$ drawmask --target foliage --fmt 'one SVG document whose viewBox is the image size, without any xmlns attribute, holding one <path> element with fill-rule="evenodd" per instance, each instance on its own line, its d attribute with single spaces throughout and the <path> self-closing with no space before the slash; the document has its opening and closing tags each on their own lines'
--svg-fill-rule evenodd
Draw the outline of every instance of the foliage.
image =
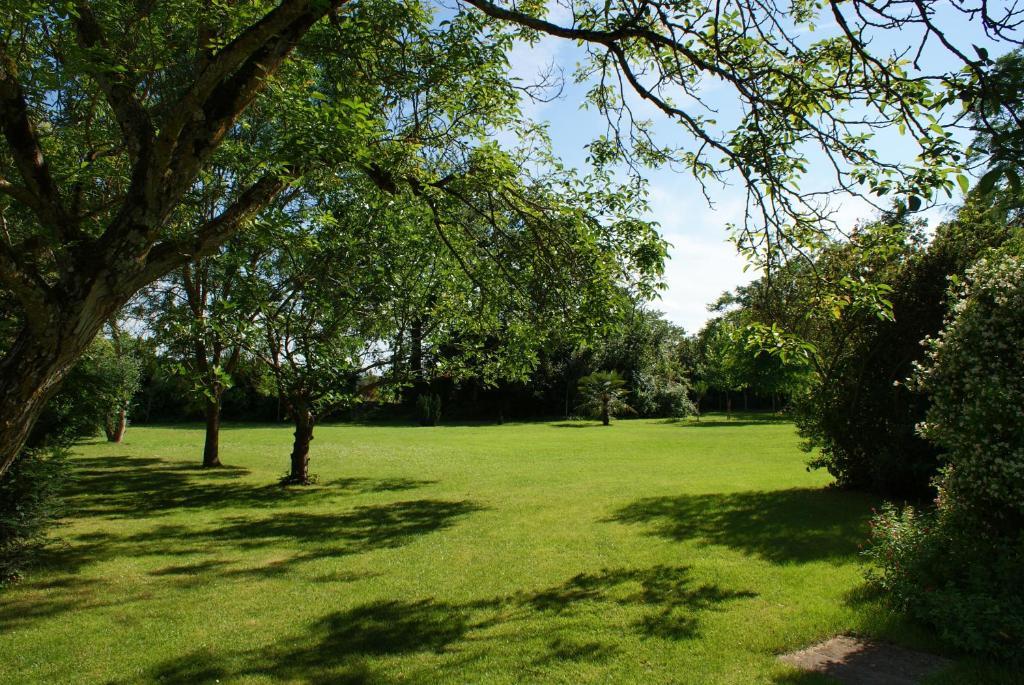
<svg viewBox="0 0 1024 685">
<path fill-rule="evenodd" d="M 728 307 L 746 347 L 759 355 L 739 365 L 740 378 L 756 380 L 764 351 L 771 357 L 770 376 L 794 388 L 790 407 L 809 449 L 818 450 L 811 467 L 827 468 L 842 486 L 870 489 L 891 495 L 925 497 L 939 465 L 937 449 L 918 434 L 914 426 L 924 418 L 928 397 L 903 382 L 923 355 L 920 340 L 939 331 L 946 309 L 948 277 L 960 274 L 984 251 L 1012 240 L 1014 232 L 1006 206 L 972 195 L 953 219 L 939 226 L 931 243 L 926 242 L 919 223 L 898 211 L 856 228 L 848 240 L 820 249 L 810 261 L 794 261 L 775 273 L 740 289 L 719 303 Z"/>
<path fill-rule="evenodd" d="M 104 428 L 112 412 L 125 407 L 130 403 L 138 386 L 140 369 L 139 359 L 131 353 L 119 353 L 111 339 L 104 335 L 96 338 L 65 380 L 60 390 L 51 400 L 36 425 L 29 443 L 33 446 L 65 446 L 81 438 L 94 436 Z"/>
<path fill-rule="evenodd" d="M 940 503 L 936 512 L 905 505 L 902 509 L 888 504 L 872 520 L 870 543 L 864 553 L 875 565 L 868 573 L 869 583 L 883 591 L 892 607 L 930 626 L 948 643 L 966 651 L 1004 657 L 1021 658 L 1020 645 L 1024 643 L 1024 599 L 1019 590 L 1024 582 L 1024 535 L 998 538 L 978 534 L 978 521 L 965 518 L 961 512 Z"/>
<path fill-rule="evenodd" d="M 939 335 L 928 341 L 928 358 L 918 366 L 914 382 L 930 395 L 932 403 L 920 432 L 943 449 L 948 466 L 942 479 L 949 495 L 957 500 L 956 506 L 968 508 L 997 528 L 1005 524 L 1019 528 L 1024 521 L 1024 361 L 1019 342 L 1024 339 L 1024 258 L 994 256 L 980 260 L 967 274 L 945 327 Z"/>
<path fill-rule="evenodd" d="M 627 381 L 616 371 L 596 371 L 580 379 L 578 387 L 581 397 L 580 409 L 592 415 L 600 418 L 605 425 L 609 424 L 611 418 L 626 413 L 636 413 L 626 402 L 625 397 L 630 393 L 625 387 Z"/>
<path fill-rule="evenodd" d="M 6 478 L 0 481 L 0 586 L 18 579 L 23 571 L 35 562 L 46 541 L 47 535 L 64 511 L 64 502 L 58 495 L 68 479 L 70 470 L 65 449 L 57 447 L 25 449 L 15 462 Z"/>
<path fill-rule="evenodd" d="M 920 431 L 944 450 L 935 512 L 887 509 L 876 518 L 870 556 L 881 566 L 876 580 L 896 605 L 936 627 L 950 641 L 972 651 L 1021 656 L 1020 647 L 1024 642 L 1024 602 L 1019 591 L 1024 581 L 1024 363 L 1018 344 L 1024 334 L 1024 261 L 1020 257 L 995 255 L 981 259 L 968 273 L 959 290 L 945 327 L 937 336 L 927 341 L 928 357 L 917 365 L 913 384 L 929 394 L 932 401 Z"/>
<path fill-rule="evenodd" d="M 696 414 L 696 408 L 690 397 L 690 390 L 686 383 L 668 380 L 658 377 L 642 376 L 637 386 L 631 406 L 637 413 L 643 416 L 669 418 L 683 418 Z M 636 409 L 641 405 L 643 409 Z"/>
<path fill-rule="evenodd" d="M 980 177 L 976 190 L 981 196 L 1010 190 L 1007 194 L 1018 211 L 1024 207 L 1021 201 L 1021 161 L 1024 157 L 1024 140 L 1019 114 L 1024 111 L 1024 52 L 1018 48 L 996 60 L 970 110 L 977 133 L 968 151 L 976 162 L 983 166 L 985 173 Z"/>
</svg>

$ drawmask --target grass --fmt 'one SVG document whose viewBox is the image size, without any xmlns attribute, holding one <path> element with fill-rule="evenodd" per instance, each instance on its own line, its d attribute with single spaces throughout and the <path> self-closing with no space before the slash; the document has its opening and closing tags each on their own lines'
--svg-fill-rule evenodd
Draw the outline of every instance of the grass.
<svg viewBox="0 0 1024 685">
<path fill-rule="evenodd" d="M 226 470 L 199 470 L 202 434 L 198 428 L 131 428 L 120 446 L 94 442 L 77 450 L 69 516 L 48 566 L 0 595 L 0 683 L 111 683 L 157 682 L 440 683 L 816 683 L 776 661 L 776 654 L 840 633 L 856 632 L 930 649 L 936 645 L 862 596 L 859 551 L 874 499 L 829 489 L 827 474 L 806 471 L 792 426 L 782 421 L 711 419 L 698 424 L 624 420 L 607 429 L 587 422 L 437 427 L 324 426 L 317 429 L 312 465 L 319 485 L 285 490 L 274 484 L 286 469 L 291 433 L 281 426 L 227 426 L 220 441 Z M 937 683 L 997 681 L 1001 673 L 965 662 Z"/>
</svg>

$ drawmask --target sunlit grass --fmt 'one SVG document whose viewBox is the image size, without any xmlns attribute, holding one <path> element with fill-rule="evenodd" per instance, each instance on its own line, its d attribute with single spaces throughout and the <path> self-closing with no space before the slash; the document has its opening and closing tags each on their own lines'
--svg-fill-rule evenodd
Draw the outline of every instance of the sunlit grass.
<svg viewBox="0 0 1024 685">
<path fill-rule="evenodd" d="M 785 422 L 715 417 L 700 424 L 625 420 L 607 428 L 593 424 L 551 423 L 437 427 L 324 426 L 317 429 L 311 470 L 320 476 L 316 486 L 283 490 L 274 483 L 286 471 L 290 432 L 285 426 L 228 426 L 221 439 L 225 470 L 199 470 L 202 434 L 198 428 L 131 428 L 123 444 L 90 443 L 77 450 L 70 516 L 60 534 L 67 544 L 52 554 L 51 565 L 0 595 L 0 682 L 225 682 L 706 683 L 813 682 L 777 662 L 776 654 L 840 633 L 858 632 L 934 649 L 927 639 L 861 598 L 862 567 L 858 554 L 874 499 L 828 489 L 828 474 L 807 471 L 792 426 Z M 968 663 L 954 681 L 981 677 Z"/>
</svg>

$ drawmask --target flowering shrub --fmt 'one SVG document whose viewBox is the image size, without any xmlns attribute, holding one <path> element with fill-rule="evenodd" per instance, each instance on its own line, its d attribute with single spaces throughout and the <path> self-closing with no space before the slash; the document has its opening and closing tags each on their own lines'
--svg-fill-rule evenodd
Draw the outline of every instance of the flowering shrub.
<svg viewBox="0 0 1024 685">
<path fill-rule="evenodd" d="M 980 261 L 969 273 L 944 328 L 937 338 L 924 341 L 929 350 L 925 361 L 917 366 L 912 383 L 929 394 L 932 404 L 919 431 L 944 449 L 945 464 L 936 482 L 938 494 L 933 511 L 888 506 L 873 518 L 869 556 L 877 565 L 868 576 L 898 608 L 934 626 L 949 641 L 971 651 L 1024 658 L 1024 482 L 1024 328 L 1024 260 L 1013 256 Z"/>
<path fill-rule="evenodd" d="M 1009 257 L 979 261 L 969 274 L 946 326 L 937 338 L 926 342 L 929 348 L 927 360 L 918 366 L 914 381 L 930 395 L 932 405 L 920 429 L 922 434 L 946 450 L 948 466 L 943 476 L 948 489 L 961 506 L 975 508 L 986 515 L 1018 523 L 1024 512 L 1024 258 Z"/>
</svg>

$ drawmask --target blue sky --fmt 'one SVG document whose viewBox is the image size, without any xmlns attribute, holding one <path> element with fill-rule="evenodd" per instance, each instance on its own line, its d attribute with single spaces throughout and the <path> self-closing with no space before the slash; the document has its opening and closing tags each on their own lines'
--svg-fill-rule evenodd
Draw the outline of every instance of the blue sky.
<svg viewBox="0 0 1024 685">
<path fill-rule="evenodd" d="M 689 332 L 696 332 L 710 316 L 705 306 L 723 292 L 748 281 L 755 275 L 753 271 L 744 271 L 745 262 L 727 240 L 726 224 L 742 220 L 744 190 L 737 184 L 712 190 L 713 206 L 709 206 L 695 180 L 685 174 L 666 169 L 651 169 L 645 174 L 649 183 L 650 218 L 659 223 L 662 234 L 672 246 L 665 276 L 667 287 L 656 307 Z M 560 98 L 550 103 L 525 103 L 526 112 L 533 118 L 547 123 L 556 153 L 569 164 L 584 168 L 586 153 L 584 146 L 605 129 L 605 122 L 599 113 L 579 107 L 587 86 L 572 84 L 572 72 L 582 53 L 572 42 L 546 37 L 534 45 L 518 44 L 510 56 L 513 73 L 527 81 L 534 81 L 537 74 L 554 64 L 562 68 L 566 76 L 566 86 Z M 947 23 L 954 41 L 969 48 L 972 42 L 990 47 L 990 54 L 996 55 L 1006 51 L 989 43 L 959 16 L 950 16 Z M 850 226 L 859 219 L 870 218 L 875 212 L 862 198 L 842 197 L 835 202 L 840 225 Z M 720 121 L 736 116 L 739 110 L 728 89 L 712 84 L 704 91 L 720 112 Z M 892 159 L 911 162 L 915 154 L 912 144 L 894 133 L 887 137 L 883 147 Z M 652 108 L 640 105 L 639 110 L 658 123 L 656 131 L 670 141 L 674 135 L 677 143 L 683 133 Z M 914 37 L 904 34 L 878 40 L 876 48 L 896 47 Z M 924 62 L 933 70 L 948 64 L 945 53 L 934 51 Z M 927 211 L 926 217 L 933 224 L 950 211 L 950 204 Z M 812 180 L 826 171 L 812 167 L 808 175 Z M 830 29 L 826 22 L 819 31 L 822 35 Z M 558 12 L 552 12 L 552 20 L 558 19 Z"/>
</svg>

